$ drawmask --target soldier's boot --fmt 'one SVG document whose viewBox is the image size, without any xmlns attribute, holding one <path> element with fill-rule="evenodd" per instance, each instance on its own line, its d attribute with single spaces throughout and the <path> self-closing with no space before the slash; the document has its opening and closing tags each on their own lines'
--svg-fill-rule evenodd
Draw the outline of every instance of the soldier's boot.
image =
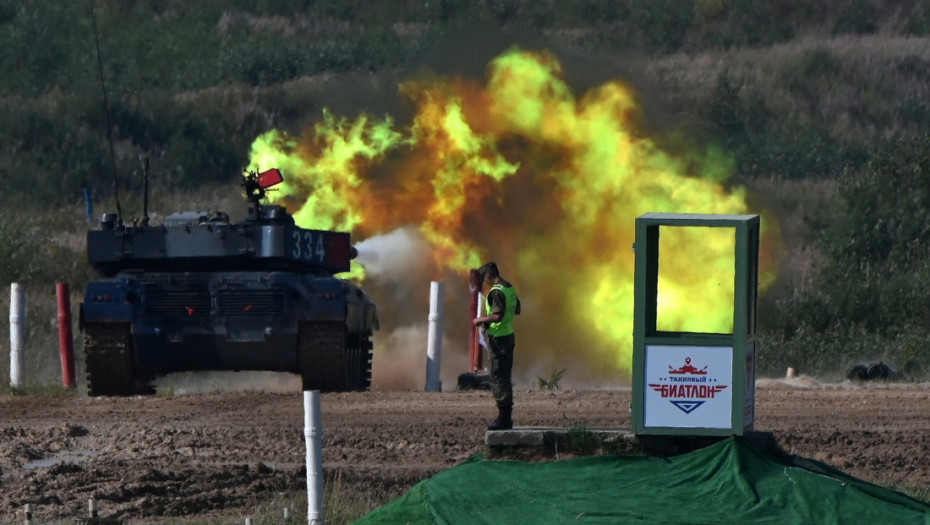
<svg viewBox="0 0 930 525">
<path fill-rule="evenodd" d="M 512 429 L 513 425 L 512 418 L 512 407 L 498 407 L 499 414 L 498 417 L 487 426 L 487 430 L 491 431 Z"/>
</svg>

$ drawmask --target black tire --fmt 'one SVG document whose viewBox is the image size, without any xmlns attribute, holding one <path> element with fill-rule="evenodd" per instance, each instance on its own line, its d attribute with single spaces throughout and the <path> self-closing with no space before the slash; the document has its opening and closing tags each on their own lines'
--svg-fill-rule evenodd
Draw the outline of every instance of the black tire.
<svg viewBox="0 0 930 525">
<path fill-rule="evenodd" d="M 867 374 L 869 379 L 887 379 L 890 374 L 890 370 L 887 366 L 880 362 L 881 363 L 872 364 L 868 367 Z"/>
<path fill-rule="evenodd" d="M 89 323 L 84 328 L 84 345 L 86 364 L 87 389 L 89 396 L 125 396 L 143 393 L 150 393 L 148 388 L 138 386 L 133 371 L 133 350 L 129 323 Z"/>
<path fill-rule="evenodd" d="M 854 365 L 847 370 L 846 376 L 848 380 L 867 380 L 869 377 L 867 368 L 863 365 Z"/>
</svg>

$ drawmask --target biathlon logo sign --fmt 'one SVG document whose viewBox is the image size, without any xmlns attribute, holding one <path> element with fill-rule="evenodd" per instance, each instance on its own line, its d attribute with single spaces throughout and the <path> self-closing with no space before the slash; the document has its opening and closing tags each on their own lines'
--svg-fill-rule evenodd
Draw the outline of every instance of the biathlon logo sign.
<svg viewBox="0 0 930 525">
<path fill-rule="evenodd" d="M 696 428 L 731 428 L 732 389 L 732 347 L 667 346 L 656 345 L 646 347 L 645 359 L 644 426 L 651 427 Z"/>
</svg>

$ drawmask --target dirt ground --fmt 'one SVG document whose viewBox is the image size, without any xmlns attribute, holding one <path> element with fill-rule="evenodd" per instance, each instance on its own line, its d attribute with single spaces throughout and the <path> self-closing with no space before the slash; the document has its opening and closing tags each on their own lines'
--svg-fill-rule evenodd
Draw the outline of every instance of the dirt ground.
<svg viewBox="0 0 930 525">
<path fill-rule="evenodd" d="M 21 523 L 23 505 L 30 502 L 39 521 L 84 517 L 87 499 L 96 498 L 102 515 L 117 515 L 136 523 L 187 517 L 229 517 L 233 523 L 284 493 L 306 490 L 302 394 L 237 392 L 122 398 L 0 396 L 0 523 Z M 785 452 L 820 460 L 860 478 L 900 490 L 920 491 L 930 486 L 930 384 L 820 384 L 803 378 L 787 381 L 761 380 L 757 383 L 756 430 L 772 432 Z M 413 392 L 377 391 L 362 393 L 322 395 L 325 478 L 338 481 L 343 491 L 375 507 L 401 495 L 416 483 L 483 451 L 484 425 L 495 413 L 488 391 Z M 630 428 L 630 389 L 605 391 L 517 390 L 515 420 L 517 425 L 567 427 L 581 423 L 590 428 Z"/>
</svg>

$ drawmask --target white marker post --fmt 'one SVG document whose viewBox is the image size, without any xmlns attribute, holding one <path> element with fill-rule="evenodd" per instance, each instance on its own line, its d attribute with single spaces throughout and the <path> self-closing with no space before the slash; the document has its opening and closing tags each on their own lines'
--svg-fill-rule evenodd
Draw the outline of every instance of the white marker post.
<svg viewBox="0 0 930 525">
<path fill-rule="evenodd" d="M 432 281 L 430 291 L 430 307 L 428 337 L 426 382 L 425 391 L 441 391 L 441 382 L 440 378 L 443 319 L 444 284 L 440 282 Z"/>
<path fill-rule="evenodd" d="M 313 391 L 304 391 L 304 428 L 306 451 L 307 488 L 308 502 L 308 525 L 322 525 L 325 520 L 325 514 L 323 506 L 324 484 L 322 468 L 322 433 L 320 393 L 317 389 Z"/>
<path fill-rule="evenodd" d="M 17 283 L 11 283 L 10 322 L 10 385 L 14 388 L 21 388 L 24 383 L 24 343 L 26 331 L 25 326 L 25 285 Z"/>
</svg>

